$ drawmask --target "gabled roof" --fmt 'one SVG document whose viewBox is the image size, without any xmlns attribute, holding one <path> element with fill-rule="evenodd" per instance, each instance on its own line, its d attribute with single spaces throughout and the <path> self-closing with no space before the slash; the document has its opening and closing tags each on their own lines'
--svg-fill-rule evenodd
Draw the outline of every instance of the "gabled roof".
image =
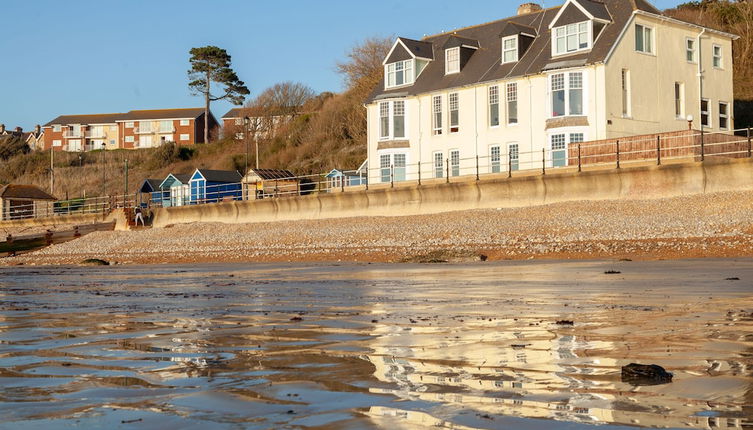
<svg viewBox="0 0 753 430">
<path fill-rule="evenodd" d="M 0 186 L 0 198 L 9 199 L 36 200 L 46 200 L 55 201 L 57 198 L 47 193 L 39 187 L 32 185 L 27 185 L 7 184 L 9 185 Z"/>
<path fill-rule="evenodd" d="M 191 177 L 193 178 L 198 172 L 207 182 L 237 183 L 240 183 L 242 178 L 241 174 L 237 171 L 212 170 L 206 169 L 197 169 Z"/>
<path fill-rule="evenodd" d="M 176 182 L 180 183 L 181 185 L 185 185 L 189 183 L 193 175 L 191 173 L 185 174 L 174 174 L 170 173 L 163 181 L 158 184 L 158 189 L 164 189 L 165 183 L 172 178 Z"/>
<path fill-rule="evenodd" d="M 142 183 L 141 187 L 139 188 L 141 193 L 142 192 L 153 192 L 159 189 L 159 188 L 161 184 L 161 180 L 157 179 L 145 179 Z"/>
<path fill-rule="evenodd" d="M 385 58 L 383 64 L 387 64 L 388 59 L 390 58 L 395 50 L 401 48 L 405 50 L 412 58 L 419 58 L 429 60 L 434 60 L 433 48 L 433 44 L 428 42 L 415 40 L 401 37 L 398 37 Z"/>
<path fill-rule="evenodd" d="M 204 113 L 205 109 L 203 108 L 180 108 L 176 109 L 139 110 L 131 110 L 119 121 L 129 121 L 167 119 L 196 119 Z"/>
<path fill-rule="evenodd" d="M 65 115 L 59 116 L 45 124 L 44 127 L 48 127 L 54 125 L 86 124 L 113 124 L 117 121 L 126 117 L 127 113 L 110 113 L 106 114 L 94 114 L 72 115 Z"/>
<path fill-rule="evenodd" d="M 609 14 L 610 22 L 604 24 L 603 28 L 594 42 L 591 49 L 559 57 L 552 57 L 550 25 L 561 10 L 563 6 L 538 11 L 456 30 L 451 33 L 444 33 L 426 37 L 423 42 L 428 43 L 439 49 L 446 44 L 451 37 L 460 37 L 479 41 L 480 49 L 470 57 L 460 73 L 445 75 L 445 60 L 443 55 L 427 65 L 412 85 L 395 88 L 385 89 L 383 80 L 367 99 L 367 103 L 391 97 L 403 97 L 488 82 L 540 74 L 549 70 L 593 64 L 606 62 L 613 48 L 621 38 L 623 30 L 633 18 L 634 13 L 668 19 L 656 14 L 656 9 L 645 0 L 577 0 L 582 5 L 589 4 L 589 13 L 603 15 L 603 9 Z M 532 28 L 537 32 L 535 37 L 517 62 L 502 64 L 501 34 L 506 31 L 509 24 L 515 29 L 524 28 Z"/>
<path fill-rule="evenodd" d="M 279 169 L 250 169 L 246 176 L 255 175 L 259 177 L 264 180 L 283 179 L 288 179 L 295 178 L 295 175 L 291 172 L 287 170 Z"/>
</svg>

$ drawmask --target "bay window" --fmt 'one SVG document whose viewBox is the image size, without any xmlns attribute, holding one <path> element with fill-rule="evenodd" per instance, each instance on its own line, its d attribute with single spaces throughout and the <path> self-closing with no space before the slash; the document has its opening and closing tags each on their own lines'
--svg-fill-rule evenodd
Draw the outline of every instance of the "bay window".
<svg viewBox="0 0 753 430">
<path fill-rule="evenodd" d="M 413 63 L 414 60 L 410 59 L 411 60 L 406 60 L 388 64 L 385 67 L 386 81 L 386 88 L 398 87 L 405 85 L 409 85 L 414 82 Z"/>
<path fill-rule="evenodd" d="M 558 27 L 552 29 L 553 39 L 552 47 L 553 55 L 561 55 L 586 50 L 591 48 L 591 29 L 592 25 L 591 21 L 582 22 Z"/>
<path fill-rule="evenodd" d="M 551 75 L 550 80 L 552 111 L 552 117 L 583 115 L 584 111 L 583 76 L 583 72 L 569 72 Z"/>
</svg>

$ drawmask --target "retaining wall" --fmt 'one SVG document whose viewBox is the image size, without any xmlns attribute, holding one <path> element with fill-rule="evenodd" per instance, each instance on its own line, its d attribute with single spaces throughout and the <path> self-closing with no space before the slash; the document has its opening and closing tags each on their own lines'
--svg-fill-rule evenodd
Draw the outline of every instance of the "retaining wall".
<svg viewBox="0 0 753 430">
<path fill-rule="evenodd" d="M 0 228 L 6 228 L 10 229 L 27 227 L 48 226 L 53 227 L 57 225 L 65 225 L 74 224 L 78 225 L 98 223 L 111 221 L 114 219 L 112 214 L 104 215 L 101 213 L 95 213 L 93 214 L 83 214 L 35 218 L 12 220 L 0 221 Z"/>
<path fill-rule="evenodd" d="M 288 198 L 230 202 L 193 206 L 162 208 L 154 210 L 153 227 L 162 227 L 172 224 L 196 222 L 248 223 L 293 220 L 375 216 L 401 216 L 485 208 L 510 208 L 582 200 L 638 199 L 673 197 L 692 194 L 753 189 L 753 159 L 736 159 L 732 160 L 711 160 L 659 166 L 648 166 L 583 172 L 557 173 L 555 169 L 542 176 L 474 180 L 445 184 L 397 186 L 393 188 L 372 189 L 368 191 L 320 194 Z"/>
</svg>

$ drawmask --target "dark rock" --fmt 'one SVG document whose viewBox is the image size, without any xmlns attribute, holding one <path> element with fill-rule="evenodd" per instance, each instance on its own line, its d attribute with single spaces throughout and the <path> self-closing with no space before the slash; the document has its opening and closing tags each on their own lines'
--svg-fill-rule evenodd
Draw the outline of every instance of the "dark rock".
<svg viewBox="0 0 753 430">
<path fill-rule="evenodd" d="M 298 316 L 295 316 L 290 319 L 290 321 L 301 321 L 304 319 Z"/>
<path fill-rule="evenodd" d="M 571 326 L 575 324 L 574 323 L 572 320 L 559 320 L 555 322 L 557 323 L 555 324 L 560 325 L 567 325 Z"/>
<path fill-rule="evenodd" d="M 667 371 L 659 365 L 647 365 L 632 363 L 622 367 L 621 378 L 623 382 L 636 386 L 647 385 L 658 385 L 672 382 L 673 374 Z"/>
<path fill-rule="evenodd" d="M 83 260 L 81 264 L 86 265 L 90 265 L 107 266 L 111 264 L 107 261 L 101 259 L 93 258 Z"/>
<path fill-rule="evenodd" d="M 619 271 L 611 270 L 607 270 L 609 271 L 605 271 L 604 274 L 621 274 L 621 272 Z"/>
<path fill-rule="evenodd" d="M 730 278 L 726 278 L 725 280 L 730 281 L 737 281 L 741 279 L 737 277 L 728 277 Z"/>
</svg>

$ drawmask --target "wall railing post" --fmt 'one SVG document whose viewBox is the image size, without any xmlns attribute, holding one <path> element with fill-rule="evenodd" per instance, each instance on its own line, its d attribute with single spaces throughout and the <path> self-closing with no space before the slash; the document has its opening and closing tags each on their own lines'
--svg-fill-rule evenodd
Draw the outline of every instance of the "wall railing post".
<svg viewBox="0 0 753 430">
<path fill-rule="evenodd" d="M 512 174 L 512 159 L 511 154 L 508 153 L 508 178 L 511 178 Z"/>
<path fill-rule="evenodd" d="M 479 171 L 479 157 L 480 156 L 476 155 L 476 181 L 478 181 L 480 180 Z"/>
<path fill-rule="evenodd" d="M 751 131 L 751 127 L 748 127 L 747 130 L 747 134 L 748 152 L 748 156 L 750 159 L 752 152 L 752 145 L 751 147 L 752 140 Z"/>
<path fill-rule="evenodd" d="M 618 139 L 616 142 L 616 168 L 619 169 L 620 169 L 620 142 Z"/>
<path fill-rule="evenodd" d="M 421 186 L 421 162 L 419 161 L 417 166 L 418 174 L 418 186 Z"/>
<path fill-rule="evenodd" d="M 580 172 L 582 171 L 581 152 L 581 145 L 579 142 L 577 147 L 578 149 L 578 172 Z"/>
<path fill-rule="evenodd" d="M 449 183 L 449 178 L 450 174 L 449 169 L 449 165 L 450 157 L 447 157 L 446 160 L 446 183 Z"/>
<path fill-rule="evenodd" d="M 542 148 L 542 175 L 545 175 L 546 173 L 546 149 L 544 148 Z"/>
<path fill-rule="evenodd" d="M 657 136 L 657 144 L 656 148 L 657 152 L 657 165 L 661 165 L 661 151 L 660 144 L 661 136 Z"/>
<path fill-rule="evenodd" d="M 700 146 L 700 157 L 701 161 L 705 161 L 705 134 L 703 126 L 701 128 L 701 132 L 700 139 L 701 137 Z"/>
<path fill-rule="evenodd" d="M 390 183 L 391 188 L 394 188 L 394 165 L 391 165 L 390 168 Z"/>
<path fill-rule="evenodd" d="M 343 172 L 343 176 L 341 178 L 341 192 L 343 192 L 344 194 L 345 188 L 345 183 L 346 177 L 344 173 Z"/>
</svg>

